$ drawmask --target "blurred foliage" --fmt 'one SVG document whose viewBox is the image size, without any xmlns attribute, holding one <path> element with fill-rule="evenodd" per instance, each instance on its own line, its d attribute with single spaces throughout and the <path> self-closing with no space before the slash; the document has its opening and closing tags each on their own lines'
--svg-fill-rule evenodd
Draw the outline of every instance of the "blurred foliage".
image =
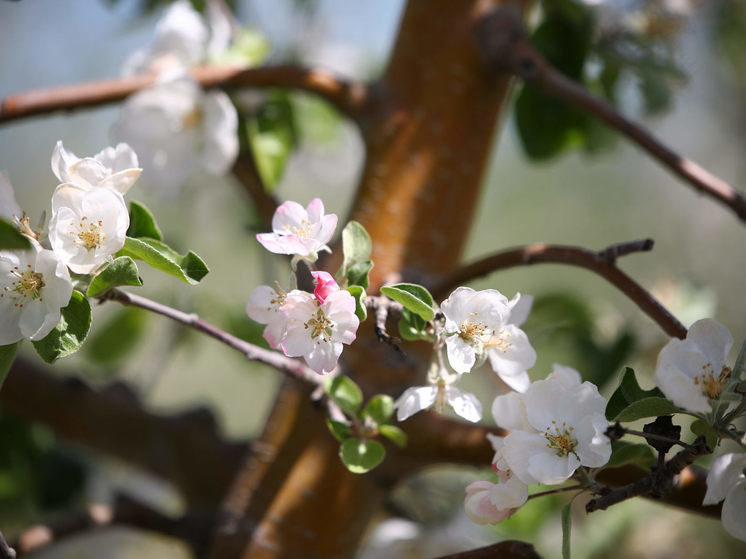
<svg viewBox="0 0 746 559">
<path fill-rule="evenodd" d="M 117 310 L 104 324 L 98 324 L 84 346 L 83 354 L 86 359 L 97 366 L 95 370 L 97 376 L 110 376 L 109 371 L 114 372 L 111 367 L 117 364 L 132 353 L 143 339 L 148 320 L 148 312 L 132 307 L 125 307 Z"/>
<path fill-rule="evenodd" d="M 734 75 L 740 80 L 742 84 L 746 84 L 746 4 L 741 0 L 721 0 L 715 6 L 715 23 L 713 35 L 717 48 L 731 67 Z"/>
<path fill-rule="evenodd" d="M 164 6 L 174 2 L 177 0 L 135 0 L 137 7 L 137 12 L 142 15 L 147 15 L 154 12 Z M 205 12 L 208 0 L 190 0 L 194 8 L 201 13 Z M 235 13 L 236 0 L 223 0 Z M 122 3 L 122 0 L 102 0 L 106 3 L 113 6 Z"/>
</svg>

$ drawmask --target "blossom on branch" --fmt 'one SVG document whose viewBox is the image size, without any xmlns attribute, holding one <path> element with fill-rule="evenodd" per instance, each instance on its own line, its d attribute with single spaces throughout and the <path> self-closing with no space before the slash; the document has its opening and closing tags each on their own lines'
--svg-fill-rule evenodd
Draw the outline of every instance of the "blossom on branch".
<svg viewBox="0 0 746 559">
<path fill-rule="evenodd" d="M 471 422 L 478 422 L 482 416 L 482 410 L 481 403 L 473 394 L 464 392 L 445 382 L 441 381 L 428 386 L 409 387 L 396 401 L 394 406 L 397 411 L 397 421 L 403 421 L 418 412 L 433 407 L 438 413 L 442 413 L 447 407 L 451 407 L 456 414 Z"/>
<path fill-rule="evenodd" d="M 275 288 L 265 285 L 259 286 L 253 290 L 246 306 L 247 315 L 254 321 L 267 325 L 263 333 L 263 337 L 269 344 L 273 348 L 277 349 L 284 335 L 286 320 L 284 316 L 280 313 L 280 309 L 285 301 L 286 293 L 277 284 Z"/>
<path fill-rule="evenodd" d="M 143 170 L 138 166 L 138 159 L 136 154 L 128 144 L 121 143 L 113 147 L 108 147 L 92 157 L 79 158 L 72 152 L 65 149 L 62 141 L 58 141 L 53 151 L 51 162 L 52 171 L 61 183 L 71 183 L 87 190 L 96 187 L 108 187 L 124 196 L 140 176 Z"/>
<path fill-rule="evenodd" d="M 466 487 L 466 495 L 464 505 L 465 511 L 470 520 L 480 525 L 489 524 L 494 525 L 508 518 L 526 502 L 528 497 L 528 486 L 522 482 L 510 472 L 498 472 L 501 482 L 496 484 L 488 481 L 477 481 L 470 484 Z"/>
<path fill-rule="evenodd" d="M 746 516 L 746 476 L 743 472 L 746 468 L 746 453 L 728 453 L 720 456 L 714 460 L 707 477 L 707 490 L 702 505 L 714 505 L 723 500 L 721 519 L 726 531 L 739 540 L 746 541 L 746 524 L 744 520 Z"/>
<path fill-rule="evenodd" d="M 310 271 L 315 283 L 314 295 L 320 303 L 324 303 L 327 297 L 332 293 L 341 289 L 332 275 L 325 271 Z"/>
<path fill-rule="evenodd" d="M 519 327 L 526 319 L 530 311 L 533 301 L 533 297 L 519 293 L 508 303 L 509 313 L 494 337 L 486 344 L 489 361 L 492 368 L 504 382 L 514 390 L 521 392 L 525 392 L 531 382 L 527 371 L 535 365 L 537 356 L 536 352 L 530 343 L 526 334 Z"/>
<path fill-rule="evenodd" d="M 257 240 L 269 251 L 276 254 L 296 255 L 311 261 L 315 261 L 320 250 L 329 250 L 327 244 L 333 236 L 338 220 L 335 214 L 325 214 L 323 202 L 315 197 L 305 209 L 295 201 L 286 201 L 277 208 L 272 219 L 272 233 L 257 234 Z"/>
<path fill-rule="evenodd" d="M 39 340 L 46 336 L 59 322 L 61 315 L 61 308 L 67 305 L 71 297 L 73 289 L 67 266 L 54 252 L 44 249 L 37 243 L 32 241 L 32 248 L 24 251 L 0 251 L 0 345 L 7 345 L 23 339 Z"/>
</svg>

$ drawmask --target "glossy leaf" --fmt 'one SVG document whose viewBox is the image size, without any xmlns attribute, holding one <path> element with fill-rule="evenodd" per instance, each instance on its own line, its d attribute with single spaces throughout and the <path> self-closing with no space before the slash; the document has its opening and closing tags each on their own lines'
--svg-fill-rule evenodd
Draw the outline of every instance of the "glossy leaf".
<svg viewBox="0 0 746 559">
<path fill-rule="evenodd" d="M 361 407 L 363 399 L 362 391 L 359 387 L 353 380 L 346 376 L 339 376 L 330 380 L 326 385 L 326 389 L 330 399 L 340 407 L 345 412 L 351 415 L 355 416 Z"/>
<path fill-rule="evenodd" d="M 367 289 L 367 275 L 372 267 L 372 263 L 368 264 L 372 248 L 370 236 L 362 225 L 355 221 L 351 221 L 343 228 L 342 235 L 343 263 L 338 273 L 338 280 L 342 281 L 346 279 L 350 284 L 359 285 Z"/>
<path fill-rule="evenodd" d="M 151 238 L 159 241 L 163 240 L 162 232 L 157 225 L 154 217 L 148 208 L 144 205 L 136 201 L 132 201 L 130 204 L 129 218 L 130 216 L 130 224 L 127 232 L 127 236 L 133 238 Z"/>
<path fill-rule="evenodd" d="M 656 463 L 656 458 L 655 454 L 650 446 L 646 444 L 636 443 L 632 443 L 624 441 L 612 441 L 612 453 L 608 463 L 603 467 L 610 468 L 633 464 L 647 470 Z"/>
<path fill-rule="evenodd" d="M 358 318 L 361 322 L 365 321 L 367 317 L 367 309 L 365 303 L 366 297 L 366 293 L 364 288 L 358 285 L 352 285 L 347 288 L 347 290 L 355 299 L 356 304 L 355 313 Z"/>
<path fill-rule="evenodd" d="M 392 441 L 394 444 L 400 448 L 405 448 L 407 444 L 407 436 L 405 432 L 400 428 L 396 426 L 392 425 L 384 424 L 379 426 L 379 431 L 381 435 Z"/>
<path fill-rule="evenodd" d="M 0 250 L 4 250 L 27 249 L 31 247 L 30 241 L 25 236 L 21 234 L 15 226 L 4 219 L 0 218 Z"/>
<path fill-rule="evenodd" d="M 91 309 L 87 298 L 81 292 L 73 291 L 70 301 L 66 307 L 62 309 L 61 318 L 56 327 L 43 339 L 32 342 L 39 355 L 48 363 L 52 363 L 58 359 L 72 354 L 79 350 L 89 332 L 91 321 Z"/>
<path fill-rule="evenodd" d="M 104 293 L 109 289 L 120 286 L 141 286 L 142 282 L 138 270 L 137 266 L 133 259 L 127 256 L 122 256 L 115 259 L 95 276 L 88 287 L 87 294 L 90 297 L 96 297 Z"/>
<path fill-rule="evenodd" d="M 636 379 L 634 370 L 628 367 L 624 372 L 620 384 L 609 399 L 606 409 L 606 416 L 608 420 L 612 421 L 616 420 L 620 413 L 631 404 L 639 400 L 646 398 L 664 398 L 663 394 L 657 387 L 650 390 L 643 390 L 639 385 Z"/>
<path fill-rule="evenodd" d="M 370 419 L 374 424 L 379 425 L 389 422 L 394 412 L 394 400 L 388 395 L 379 394 L 369 400 L 362 412 L 362 417 Z"/>
<path fill-rule="evenodd" d="M 433 307 L 434 301 L 432 296 L 427 289 L 420 285 L 407 283 L 400 283 L 392 285 L 381 287 L 381 292 L 391 299 L 400 303 L 411 312 L 416 314 L 426 321 L 433 320 L 435 313 Z"/>
<path fill-rule="evenodd" d="M 327 419 L 326 423 L 329 430 L 334 437 L 341 443 L 345 441 L 350 438 L 351 434 L 351 430 L 349 426 L 341 422 L 329 419 Z"/>
<path fill-rule="evenodd" d="M 371 470 L 380 464 L 385 457 L 385 450 L 382 444 L 373 440 L 361 440 L 350 438 L 342 443 L 339 454 L 342 461 L 351 473 L 362 474 Z"/>
<path fill-rule="evenodd" d="M 667 399 L 659 397 L 651 397 L 639 400 L 631 404 L 624 409 L 612 419 L 614 421 L 627 422 L 650 417 L 655 417 L 677 413 L 682 411 Z"/>
<path fill-rule="evenodd" d="M 136 239 L 127 237 L 124 247 L 116 255 L 117 257 L 128 256 L 137 260 L 142 260 L 154 268 L 164 272 L 192 285 L 198 283 L 209 271 L 203 260 L 197 255 L 191 251 L 184 255 L 180 255 L 162 242 L 152 239 Z"/>
</svg>

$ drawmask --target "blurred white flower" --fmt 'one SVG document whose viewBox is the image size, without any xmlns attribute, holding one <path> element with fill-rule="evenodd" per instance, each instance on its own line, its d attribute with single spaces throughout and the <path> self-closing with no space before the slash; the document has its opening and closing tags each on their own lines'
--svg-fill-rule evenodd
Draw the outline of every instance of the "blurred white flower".
<svg viewBox="0 0 746 559">
<path fill-rule="evenodd" d="M 32 242 L 32 248 L 24 251 L 0 251 L 0 345 L 12 344 L 24 338 L 39 340 L 46 336 L 59 322 L 62 308 L 68 305 L 73 289 L 67 267 L 57 255 L 49 250 L 43 249 L 37 242 Z"/>
<path fill-rule="evenodd" d="M 71 183 L 86 189 L 97 187 L 105 187 L 110 188 L 124 195 L 138 179 L 143 171 L 138 165 L 138 159 L 136 154 L 129 145 L 122 143 L 118 144 L 114 147 L 108 147 L 92 157 L 79 158 L 72 152 L 65 149 L 62 141 L 58 141 L 53 151 L 51 165 L 53 172 L 61 183 Z"/>
<path fill-rule="evenodd" d="M 470 484 L 466 487 L 466 495 L 464 505 L 467 516 L 474 522 L 481 525 L 486 524 L 494 525 L 504 520 L 510 516 L 528 500 L 528 486 L 510 472 L 498 472 L 501 482 L 496 484 L 488 481 L 477 481 Z"/>
<path fill-rule="evenodd" d="M 53 250 L 67 265 L 73 272 L 84 274 L 92 273 L 111 256 L 123 247 L 129 223 L 129 216 L 124 200 L 120 194 L 109 188 L 93 188 L 89 190 L 74 184 L 61 184 L 56 189 L 52 197 L 52 216 L 49 227 L 49 240 Z"/>
<path fill-rule="evenodd" d="M 746 453 L 729 453 L 720 456 L 714 460 L 707 477 L 707 491 L 703 501 L 703 505 L 714 505 L 724 500 L 721 516 L 723 526 L 728 533 L 739 540 L 746 541 L 746 524 L 744 520 L 746 516 L 746 476 L 743 472 L 746 468 Z"/>
<path fill-rule="evenodd" d="M 305 209 L 295 201 L 286 201 L 277 208 L 272 219 L 272 233 L 257 234 L 257 240 L 270 252 L 278 254 L 292 254 L 315 261 L 320 250 L 328 250 L 327 244 L 335 232 L 338 217 L 334 214 L 325 215 L 323 202 L 315 197 Z"/>
<path fill-rule="evenodd" d="M 0 217 L 12 223 L 16 220 L 21 218 L 22 212 L 15 198 L 14 191 L 7 174 L 5 171 L 0 171 Z"/>
<path fill-rule="evenodd" d="M 199 168 L 213 175 L 222 175 L 228 171 L 237 157 L 239 147 L 237 135 L 238 117 L 235 108 L 226 94 L 221 91 L 205 92 L 189 75 L 177 71 L 161 75 L 154 84 L 141 90 L 126 99 L 111 132 L 112 137 L 118 141 L 125 141 L 132 146 L 139 155 L 149 183 L 165 191 L 174 191 Z"/>
<path fill-rule="evenodd" d="M 718 400 L 730 381 L 731 369 L 725 365 L 725 361 L 734 341 L 729 330 L 713 319 L 703 319 L 694 323 L 689 329 L 685 340 L 672 338 L 659 354 L 654 379 L 655 383 L 674 404 L 689 411 L 707 413 L 712 410 L 711 402 Z"/>
<path fill-rule="evenodd" d="M 476 422 L 480 420 L 482 415 L 481 403 L 473 394 L 464 392 L 445 382 L 438 382 L 432 385 L 407 388 L 396 401 L 394 406 L 397 411 L 397 421 L 403 421 L 418 412 L 433 407 L 441 414 L 446 407 L 451 407 L 457 415 L 471 422 Z"/>
</svg>

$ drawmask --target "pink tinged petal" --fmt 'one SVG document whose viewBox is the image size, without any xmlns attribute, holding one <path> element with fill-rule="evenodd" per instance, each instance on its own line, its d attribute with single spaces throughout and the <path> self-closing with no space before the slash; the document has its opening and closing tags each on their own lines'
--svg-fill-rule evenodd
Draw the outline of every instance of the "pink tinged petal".
<svg viewBox="0 0 746 559">
<path fill-rule="evenodd" d="M 325 245 L 330 241 L 333 236 L 337 226 L 338 218 L 336 214 L 330 214 L 325 216 L 321 219 L 319 232 L 317 232 L 316 239 L 320 245 Z"/>
<path fill-rule="evenodd" d="M 474 346 L 466 342 L 457 335 L 446 338 L 447 355 L 450 365 L 457 373 L 468 373 L 473 367 L 476 361 L 476 354 Z"/>
<path fill-rule="evenodd" d="M 9 221 L 13 222 L 14 216 L 20 218 L 22 215 L 22 211 L 16 201 L 13 188 L 6 172 L 4 171 L 0 171 L 0 216 Z"/>
<path fill-rule="evenodd" d="M 730 491 L 725 498 L 722 509 L 721 519 L 725 530 L 732 536 L 742 541 L 746 541 L 746 480 L 740 480 Z"/>
<path fill-rule="evenodd" d="M 315 343 L 310 351 L 304 354 L 304 358 L 309 366 L 318 373 L 323 374 L 329 374 L 336 368 L 339 357 L 342 353 L 343 347 L 342 343 L 320 341 Z"/>
<path fill-rule="evenodd" d="M 709 319 L 703 319 L 696 322 L 689 328 L 686 340 L 695 344 L 704 354 L 708 360 L 716 370 L 716 374 L 719 373 L 733 344 L 733 338 L 727 328 L 715 320 Z"/>
<path fill-rule="evenodd" d="M 509 392 L 494 399 L 491 410 L 496 424 L 500 427 L 510 430 L 529 430 L 530 428 L 526 414 L 526 409 L 524 400 L 522 394 L 515 392 Z"/>
<path fill-rule="evenodd" d="M 289 247 L 287 242 L 282 239 L 284 238 L 272 233 L 263 233 L 255 235 L 261 245 L 270 252 L 276 254 L 294 254 L 292 247 Z"/>
<path fill-rule="evenodd" d="M 522 482 L 515 476 L 510 476 L 505 480 L 493 486 L 490 491 L 490 498 L 492 502 L 498 510 L 509 510 L 513 511 L 525 504 L 528 498 L 528 486 Z"/>
<path fill-rule="evenodd" d="M 730 491 L 744 476 L 743 472 L 746 467 L 746 454 L 742 453 L 729 453 L 718 456 L 713 462 L 706 479 L 707 487 L 707 491 L 702 504 L 705 505 L 714 505 L 725 499 L 727 495 Z"/>
<path fill-rule="evenodd" d="M 532 295 L 522 295 L 518 293 L 508 302 L 509 311 L 509 315 L 506 319 L 506 323 L 518 326 L 524 323 L 530 313 L 534 299 Z"/>
<path fill-rule="evenodd" d="M 452 386 L 446 386 L 445 390 L 448 403 L 457 415 L 471 422 L 478 422 L 482 416 L 482 407 L 480 402 L 473 394 L 462 391 Z"/>
<path fill-rule="evenodd" d="M 495 507 L 490 498 L 490 491 L 495 484 L 485 481 L 478 481 L 470 484 L 466 487 L 466 494 L 464 504 L 465 512 L 468 518 L 477 524 L 495 524 L 505 519 L 509 514 L 508 512 L 502 513 Z"/>
<path fill-rule="evenodd" d="M 325 271 L 312 271 L 311 274 L 315 282 L 316 286 L 313 293 L 320 303 L 324 303 L 327 297 L 332 293 L 339 290 L 339 286 L 332 275 Z"/>
<path fill-rule="evenodd" d="M 303 220 L 307 220 L 308 216 L 306 211 L 299 203 L 292 201 L 286 201 L 275 210 L 272 221 L 272 228 L 274 233 L 284 235 L 291 233 L 293 228 L 297 228 L 301 226 Z"/>
<path fill-rule="evenodd" d="M 394 406 L 397 410 L 397 420 L 401 422 L 405 420 L 414 414 L 430 407 L 434 404 L 437 393 L 437 387 L 433 386 L 425 386 L 423 387 L 412 387 L 407 389 L 396 401 Z"/>
<path fill-rule="evenodd" d="M 280 343 L 280 347 L 286 356 L 295 357 L 303 356 L 313 351 L 314 347 L 314 343 L 309 334 L 302 324 L 287 324 L 285 333 Z"/>
<path fill-rule="evenodd" d="M 253 320 L 262 324 L 267 324 L 279 313 L 277 302 L 279 296 L 276 290 L 269 286 L 261 285 L 253 290 L 246 305 L 246 314 Z"/>
<path fill-rule="evenodd" d="M 202 167 L 211 175 L 223 175 L 229 170 L 235 161 L 239 150 L 239 145 L 237 132 L 238 124 L 238 116 L 235 108 L 227 95 L 220 90 L 206 93 L 203 106 L 204 120 L 204 139 L 202 159 Z"/>
<path fill-rule="evenodd" d="M 314 198 L 314 199 L 310 201 L 306 209 L 307 215 L 309 222 L 314 223 L 319 223 L 324 216 L 324 206 L 322 200 L 318 198 Z"/>
</svg>

